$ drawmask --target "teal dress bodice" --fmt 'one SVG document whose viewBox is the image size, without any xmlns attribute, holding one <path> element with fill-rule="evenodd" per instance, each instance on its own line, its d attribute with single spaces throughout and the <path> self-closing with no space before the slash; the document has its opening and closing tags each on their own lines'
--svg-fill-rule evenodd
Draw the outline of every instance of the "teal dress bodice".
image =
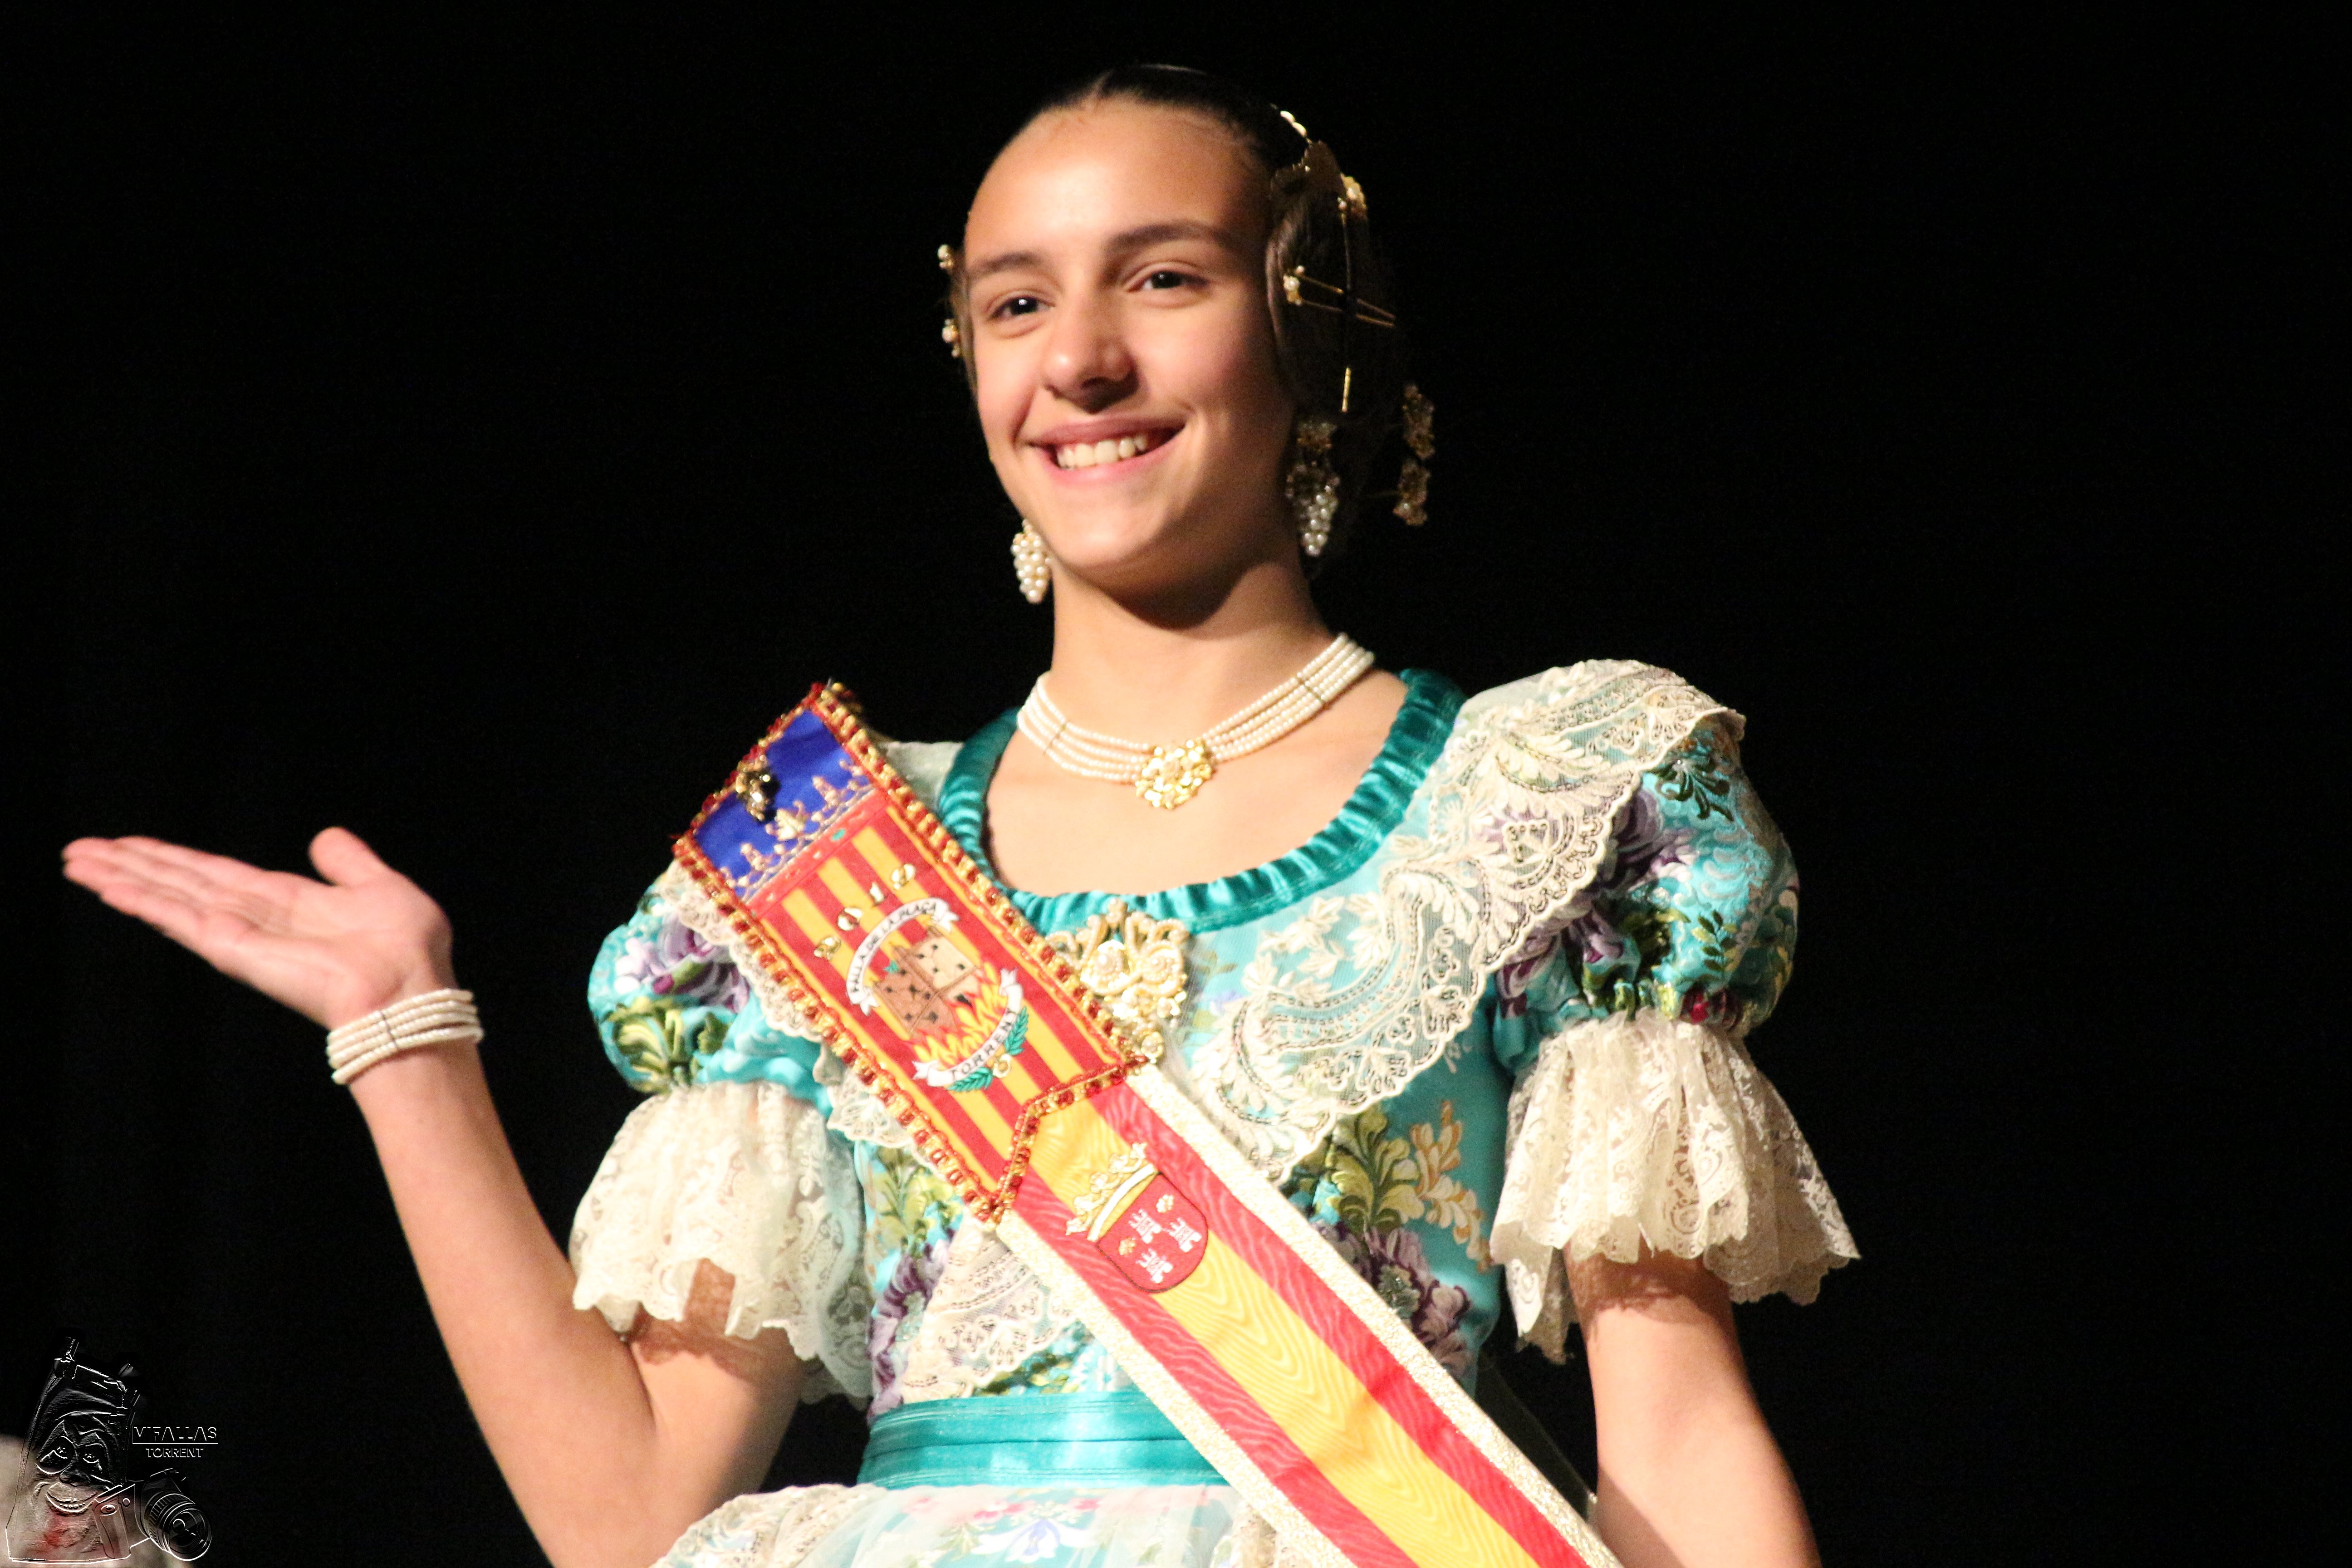
<svg viewBox="0 0 2352 1568">
<path fill-rule="evenodd" d="M 1150 942 L 1181 951 L 1181 985 L 1157 994 L 1167 1077 L 1465 1387 L 1507 1300 L 1521 1335 L 1557 1355 L 1570 1321 L 1562 1256 L 1700 1258 L 1740 1300 L 1780 1289 L 1801 1300 L 1854 1249 L 1806 1143 L 1744 1044 L 1785 985 L 1796 935 L 1797 880 L 1788 850 L 1738 764 L 1739 719 L 1661 669 L 1595 660 L 1467 697 L 1441 677 L 1415 671 L 1384 746 L 1336 817 L 1297 850 L 1235 877 L 1120 897 Z M 1067 1568 L 1219 1568 L 1265 1549 L 1262 1517 L 1132 1383 L 1106 1346 L 962 1206 L 874 1094 L 820 1048 L 786 998 L 746 965 L 724 921 L 674 868 L 602 947 L 589 997 L 611 1063 L 648 1097 L 622 1129 L 582 1205 L 572 1239 L 577 1301 L 625 1331 L 641 1315 L 687 1317 L 717 1267 L 730 1334 L 783 1331 L 804 1363 L 803 1398 L 838 1392 L 865 1404 L 874 1429 L 860 1485 L 741 1496 L 681 1536 L 664 1568 L 965 1568 L 1014 1562 Z M 984 868 L 987 787 L 1015 727 L 1008 713 L 963 743 L 887 743 L 889 760 Z M 1099 935 L 1111 892 L 1038 896 L 1013 889 L 1012 901 L 1044 932 Z"/>
<path fill-rule="evenodd" d="M 1769 1012 L 1785 981 L 1795 938 L 1795 873 L 1785 847 L 1740 771 L 1732 724 L 1701 716 L 1616 805 L 1582 896 L 1485 973 L 1454 1012 L 1407 1000 L 1455 1026 L 1414 1047 L 1423 1059 L 1388 1093 L 1324 1118 L 1311 1146 L 1275 1111 L 1260 1158 L 1283 1192 L 1459 1381 L 1474 1383 L 1479 1348 L 1500 1318 L 1505 1293 L 1488 1235 L 1506 1175 L 1508 1101 L 1545 1039 L 1579 1022 L 1638 1013 L 1746 1030 Z M 1039 895 L 1008 889 L 1020 911 L 1045 932 L 1076 930 L 1119 897 L 1130 910 L 1183 924 L 1188 991 L 1170 1043 L 1172 1070 L 1198 1099 L 1210 1097 L 1237 1009 L 1270 1006 L 1294 1019 L 1374 984 L 1401 897 L 1437 843 L 1512 834 L 1521 824 L 1486 821 L 1435 773 L 1462 721 L 1465 695 L 1443 676 L 1407 670 L 1407 695 L 1381 750 L 1338 816 L 1306 845 L 1239 875 L 1155 892 Z M 603 947 L 589 994 L 613 1065 L 641 1089 L 674 1093 L 725 1083 L 769 1083 L 825 1113 L 856 1175 L 858 1212 L 839 1216 L 861 1238 L 856 1279 L 866 1327 L 866 1387 L 841 1380 L 878 1417 L 907 1399 L 906 1376 L 967 1219 L 958 1198 L 913 1151 L 842 1132 L 845 1085 L 813 1040 L 772 1023 L 730 958 L 681 922 L 658 885 Z M 1107 1350 L 1073 1320 L 1035 1339 L 1008 1365 L 1001 1334 L 976 1381 L 928 1372 L 925 1386 L 987 1399 L 1110 1394 L 1133 1386 Z M 895 760 L 983 868 L 986 789 L 1016 725 L 1008 712 L 959 747 L 899 747 Z"/>
</svg>

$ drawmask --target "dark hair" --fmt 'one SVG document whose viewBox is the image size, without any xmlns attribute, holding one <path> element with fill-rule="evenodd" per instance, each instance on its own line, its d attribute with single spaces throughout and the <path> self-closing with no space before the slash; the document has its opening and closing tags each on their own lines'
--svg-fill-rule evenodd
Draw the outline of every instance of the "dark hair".
<svg viewBox="0 0 2352 1568">
<path fill-rule="evenodd" d="M 1129 65 L 1100 72 L 1047 96 L 1013 134 L 1048 114 L 1109 101 L 1127 101 L 1197 112 L 1231 132 L 1265 174 L 1269 223 L 1265 268 L 1267 305 L 1280 373 L 1301 416 L 1331 422 L 1330 465 L 1339 479 L 1339 497 L 1323 561 L 1340 553 L 1370 492 L 1371 476 L 1393 474 L 1403 454 L 1402 410 L 1408 397 L 1406 345 L 1397 320 L 1391 278 L 1372 238 L 1362 189 L 1342 173 L 1330 149 L 1263 99 L 1225 79 L 1192 68 L 1164 65 Z M 968 384 L 977 385 L 972 358 L 960 347 L 973 342 L 961 246 L 943 251 L 950 272 L 950 301 Z M 1417 521 L 1422 476 L 1405 478 L 1412 521 Z"/>
</svg>

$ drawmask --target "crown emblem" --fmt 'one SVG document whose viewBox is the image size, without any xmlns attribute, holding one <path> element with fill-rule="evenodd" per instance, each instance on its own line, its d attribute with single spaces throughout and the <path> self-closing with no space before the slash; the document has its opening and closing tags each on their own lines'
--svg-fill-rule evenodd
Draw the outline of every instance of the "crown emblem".
<svg viewBox="0 0 2352 1568">
<path fill-rule="evenodd" d="M 1072 1218 L 1066 1226 L 1066 1234 L 1086 1233 L 1090 1240 L 1098 1240 L 1106 1228 L 1118 1215 L 1124 1199 L 1152 1180 L 1158 1173 L 1150 1162 L 1144 1143 L 1131 1142 L 1124 1152 L 1093 1174 L 1086 1189 L 1071 1201 Z"/>
</svg>

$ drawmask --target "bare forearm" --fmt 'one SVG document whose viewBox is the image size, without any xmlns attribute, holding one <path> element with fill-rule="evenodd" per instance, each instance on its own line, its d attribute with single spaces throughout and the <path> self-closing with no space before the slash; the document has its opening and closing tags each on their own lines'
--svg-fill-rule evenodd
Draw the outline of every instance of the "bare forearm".
<svg viewBox="0 0 2352 1568">
<path fill-rule="evenodd" d="M 1727 1411 L 1691 1423 L 1678 1436 L 1647 1442 L 1603 1441 L 1593 1523 L 1628 1568 L 1710 1568 L 1730 1564 L 1807 1568 L 1819 1562 L 1806 1519 L 1788 1468 L 1762 1420 Z"/>
<path fill-rule="evenodd" d="M 520 1508 L 552 1560 L 561 1564 L 646 1563 L 660 1554 L 681 1530 L 733 1489 L 725 1459 L 665 1431 L 636 1359 L 597 1314 L 572 1307 L 572 1270 L 541 1221 L 515 1163 L 473 1049 L 415 1050 L 382 1064 L 354 1082 L 430 1305 L 473 1411 Z"/>
<path fill-rule="evenodd" d="M 1684 1259 L 1646 1256 L 1630 1266 L 1595 1258 L 1570 1264 L 1570 1280 L 1577 1298 L 1593 1388 L 1600 1470 L 1594 1523 L 1628 1568 L 1809 1568 L 1819 1561 L 1798 1491 L 1753 1396 L 1738 1346 L 1727 1292 L 1701 1265 Z"/>
<path fill-rule="evenodd" d="M 733 1341 L 707 1323 L 698 1305 L 623 1344 L 597 1315 L 572 1308 L 572 1271 L 538 1216 L 503 1134 L 473 1047 L 441 1044 L 378 1060 L 351 1082 L 379 1152 L 431 1306 L 469 1401 L 514 1494 L 550 1556 L 566 1568 L 635 1567 L 657 1556 L 685 1526 L 728 1495 L 755 1483 L 783 1432 L 802 1371 L 782 1332 Z M 331 1029 L 401 1001 L 451 986 L 449 924 L 433 900 L 345 829 L 327 828 L 311 842 L 320 881 L 149 838 L 78 839 L 65 849 L 66 875 L 263 994 Z M 714 1288 L 733 1282 L 706 1263 Z"/>
</svg>

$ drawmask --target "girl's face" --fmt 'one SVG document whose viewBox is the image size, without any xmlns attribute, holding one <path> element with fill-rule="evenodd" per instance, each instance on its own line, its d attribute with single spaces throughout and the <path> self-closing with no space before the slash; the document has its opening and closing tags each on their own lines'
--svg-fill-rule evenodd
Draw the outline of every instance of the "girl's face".
<svg viewBox="0 0 2352 1568">
<path fill-rule="evenodd" d="M 1186 111 L 1115 101 L 1047 115 L 1024 131 L 1000 155 L 982 184 L 968 219 L 965 250 L 978 406 L 992 463 L 1008 495 L 1046 539 L 1061 571 L 1121 595 L 1174 591 L 1295 548 L 1277 489 L 1294 412 L 1276 366 L 1265 292 L 1265 177 L 1223 127 Z"/>
</svg>

